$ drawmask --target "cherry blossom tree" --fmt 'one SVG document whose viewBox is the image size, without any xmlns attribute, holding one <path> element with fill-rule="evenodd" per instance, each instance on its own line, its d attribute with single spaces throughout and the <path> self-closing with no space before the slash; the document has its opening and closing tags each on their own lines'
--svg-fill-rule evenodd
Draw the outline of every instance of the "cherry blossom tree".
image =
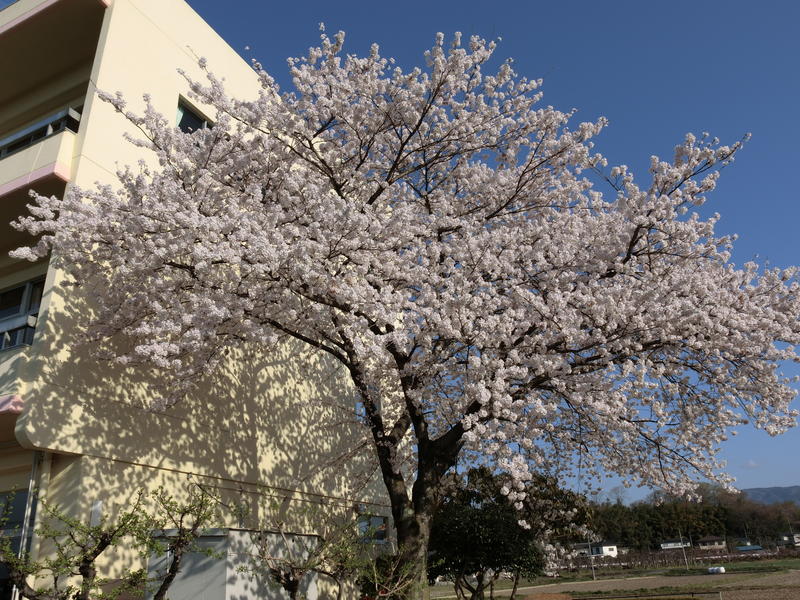
<svg viewBox="0 0 800 600">
<path fill-rule="evenodd" d="M 741 146 L 687 134 L 669 162 L 653 156 L 646 183 L 640 185 L 625 166 L 610 167 L 591 145 L 606 121 L 568 125 L 573 115 L 541 104 L 540 81 L 519 77 L 508 62 L 489 68 L 496 45 L 473 36 L 464 46 L 458 33 L 449 45 L 440 34 L 421 67 L 404 71 L 373 48 L 367 57 L 343 54 L 344 35 L 323 36 L 320 46 L 289 62 L 296 91 L 280 95 L 274 80 L 255 63 L 263 90 L 255 101 L 232 98 L 218 76 L 191 82 L 196 98 L 216 108 L 214 126 L 185 135 L 151 106 L 142 114 L 130 114 L 122 97 L 105 96 L 144 133 L 137 143 L 157 154 L 158 166 L 122 170 L 119 186 L 70 190 L 63 199 L 38 197 L 17 226 L 41 237 L 34 247 L 15 250 L 14 256 L 36 260 L 53 251 L 57 264 L 97 302 L 97 316 L 88 326 L 88 337 L 123 364 L 149 363 L 171 373 L 174 391 L 156 409 L 178 401 L 197 375 L 219 367 L 228 348 L 246 343 L 267 349 L 291 339 L 337 360 L 352 380 L 391 504 L 401 556 L 423 571 L 431 520 L 444 476 L 467 452 L 512 477 L 503 492 L 520 504 L 525 483 L 537 471 L 588 476 L 603 469 L 643 483 L 686 493 L 699 478 L 726 482 L 716 450 L 732 428 L 749 422 L 775 435 L 794 425 L 793 390 L 777 368 L 782 361 L 798 361 L 800 299 L 794 270 L 772 270 L 730 262 L 731 238 L 714 235 L 715 221 L 694 214 Z M 129 352 L 107 341 L 121 334 L 131 341 Z"/>
</svg>

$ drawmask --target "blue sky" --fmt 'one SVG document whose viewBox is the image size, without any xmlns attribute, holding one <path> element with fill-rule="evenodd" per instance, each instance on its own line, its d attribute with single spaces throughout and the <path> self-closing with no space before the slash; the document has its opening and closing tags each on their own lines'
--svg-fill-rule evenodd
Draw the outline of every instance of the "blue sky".
<svg viewBox="0 0 800 600">
<path fill-rule="evenodd" d="M 650 2 L 627 0 L 608 2 L 530 0 L 523 2 L 418 1 L 388 2 L 267 2 L 263 0 L 188 0 L 191 5 L 242 55 L 259 59 L 284 88 L 289 88 L 285 58 L 302 54 L 318 41 L 318 23 L 325 22 L 328 31 L 345 30 L 349 52 L 365 53 L 372 42 L 380 43 L 383 55 L 395 57 L 402 66 L 419 65 L 436 32 L 474 34 L 490 38 L 503 37 L 497 55 L 514 58 L 516 70 L 525 76 L 544 79 L 544 102 L 562 110 L 578 108 L 577 120 L 592 120 L 605 115 L 611 124 L 595 143 L 612 164 L 625 163 L 644 176 L 651 154 L 669 157 L 686 132 L 708 132 L 729 143 L 750 132 L 753 136 L 732 167 L 726 169 L 704 212 L 722 214 L 717 232 L 739 234 L 733 260 L 740 264 L 750 259 L 780 267 L 800 263 L 796 231 L 800 210 L 798 187 L 793 179 L 800 168 L 800 33 L 800 1 L 692 1 Z M 776 439 L 748 429 L 728 443 L 723 453 L 741 488 L 800 484 L 800 429 Z"/>
</svg>

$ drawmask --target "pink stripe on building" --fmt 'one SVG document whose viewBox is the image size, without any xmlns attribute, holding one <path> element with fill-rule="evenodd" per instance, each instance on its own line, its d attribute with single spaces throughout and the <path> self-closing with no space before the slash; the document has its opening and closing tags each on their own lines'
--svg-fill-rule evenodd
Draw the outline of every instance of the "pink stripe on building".
<svg viewBox="0 0 800 600">
<path fill-rule="evenodd" d="M 0 186 L 0 196 L 4 195 L 25 186 L 30 185 L 35 182 L 50 175 L 54 175 L 66 182 L 69 181 L 70 171 L 69 167 L 58 162 L 54 162 L 24 175 L 6 183 Z"/>
</svg>

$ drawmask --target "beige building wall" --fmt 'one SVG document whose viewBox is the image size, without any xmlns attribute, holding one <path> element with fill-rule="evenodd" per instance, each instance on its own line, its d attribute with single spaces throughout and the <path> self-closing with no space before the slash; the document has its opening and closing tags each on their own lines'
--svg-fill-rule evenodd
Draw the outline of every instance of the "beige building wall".
<svg viewBox="0 0 800 600">
<path fill-rule="evenodd" d="M 163 415 L 146 410 L 152 397 L 164 393 L 155 383 L 170 375 L 98 362 L 80 342 L 82 327 L 91 314 L 91 304 L 75 289 L 61 286 L 62 274 L 57 269 L 10 260 L 0 240 L 0 290 L 47 272 L 45 293 L 32 346 L 0 351 L 0 400 L 21 399 L 24 407 L 15 422 L 13 461 L 0 454 L 0 488 L 6 489 L 5 480 L 30 472 L 19 466 L 39 450 L 47 453 L 41 484 L 43 496 L 85 519 L 97 502 L 112 513 L 137 491 L 164 485 L 178 493 L 192 482 L 227 493 L 263 498 L 289 498 L 299 506 L 316 501 L 351 510 L 355 503 L 367 503 L 370 513 L 389 514 L 369 450 L 351 456 L 348 452 L 366 432 L 354 423 L 353 392 L 343 371 L 324 356 L 290 345 L 266 354 L 258 348 L 242 348 L 224 368 L 202 381 L 197 392 Z M 82 57 L 72 70 L 22 91 L 14 103 L 0 110 L 0 137 L 33 123 L 46 111 L 83 103 L 79 132 L 64 132 L 0 161 L 0 184 L 46 162 L 66 165 L 67 184 L 91 188 L 97 182 L 114 184 L 116 169 L 147 157 L 142 150 L 123 140 L 124 134 L 142 135 L 95 92 L 122 92 L 134 111 L 143 109 L 142 93 L 148 93 L 154 106 L 169 119 L 174 118 L 180 97 L 188 97 L 188 85 L 178 68 L 200 79 L 198 57 L 205 57 L 212 72 L 224 75 L 229 90 L 242 97 L 257 95 L 257 78 L 249 66 L 182 0 L 113 0 L 108 7 L 99 0 L 21 0 L 0 12 L 0 41 L 38 13 L 64 9 L 69 2 L 97 20 L 97 49 L 89 61 Z M 11 198 L 0 218 L 24 206 L 18 190 L 4 197 Z M 22 184 L 45 188 L 56 181 L 51 174 Z M 303 533 L 313 533 L 313 523 L 297 524 Z M 209 107 L 197 107 L 213 120 Z"/>
</svg>

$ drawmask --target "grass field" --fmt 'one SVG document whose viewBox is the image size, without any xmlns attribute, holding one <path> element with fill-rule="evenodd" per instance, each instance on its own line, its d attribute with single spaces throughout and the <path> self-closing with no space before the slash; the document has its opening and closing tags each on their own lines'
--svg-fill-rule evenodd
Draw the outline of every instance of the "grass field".
<svg viewBox="0 0 800 600">
<path fill-rule="evenodd" d="M 708 575 L 706 567 L 687 570 L 676 568 L 631 572 L 615 571 L 615 577 L 602 577 L 595 580 L 586 577 L 562 578 L 557 579 L 547 578 L 521 583 L 517 596 L 518 600 L 578 600 L 582 598 L 664 594 L 681 594 L 681 596 L 671 596 L 669 600 L 682 600 L 690 597 L 691 592 L 714 592 L 697 598 L 732 600 L 800 600 L 800 559 L 790 559 L 737 562 L 721 562 L 713 566 L 725 566 L 726 574 Z M 455 598 L 452 586 L 439 586 L 431 587 L 431 598 Z M 495 588 L 495 596 L 501 598 L 510 593 L 510 583 L 501 581 Z"/>
</svg>

